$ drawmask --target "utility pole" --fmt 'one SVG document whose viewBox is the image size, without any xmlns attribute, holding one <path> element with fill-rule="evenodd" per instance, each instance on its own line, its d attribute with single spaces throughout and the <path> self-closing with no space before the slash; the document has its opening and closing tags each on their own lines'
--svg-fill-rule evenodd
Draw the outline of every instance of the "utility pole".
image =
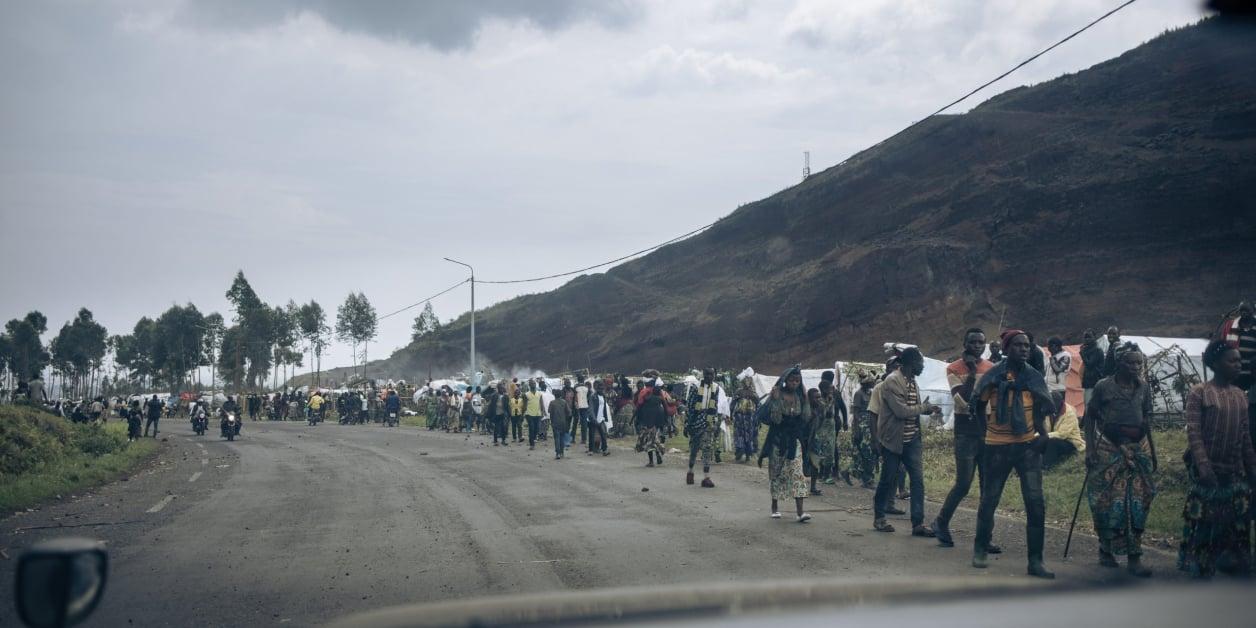
<svg viewBox="0 0 1256 628">
<path fill-rule="evenodd" d="M 470 271 L 471 299 L 470 322 L 470 382 L 473 387 L 476 383 L 476 377 L 477 373 L 476 368 L 475 339 L 475 289 L 474 270 L 471 265 L 445 257 L 444 260 L 467 267 Z"/>
</svg>

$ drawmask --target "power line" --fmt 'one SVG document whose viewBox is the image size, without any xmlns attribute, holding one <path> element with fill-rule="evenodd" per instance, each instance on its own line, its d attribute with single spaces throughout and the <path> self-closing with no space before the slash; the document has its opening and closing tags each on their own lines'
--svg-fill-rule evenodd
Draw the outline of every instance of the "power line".
<svg viewBox="0 0 1256 628">
<path fill-rule="evenodd" d="M 939 109 L 925 118 L 912 124 L 903 130 L 903 132 L 934 116 L 939 114 L 1004 78 L 1050 51 L 1068 41 L 1119 11 L 1138 1 L 1136 0 L 1128 0 L 1104 14 L 1050 46 L 1044 49 L 1018 64 L 1012 68 L 969 92 L 963 96 Z"/>
<path fill-rule="evenodd" d="M 1058 41 L 1021 62 L 1007 71 L 981 85 L 955 100 L 870 147 L 874 148 L 904 133 L 960 103 L 1030 63 L 1137 1 L 1127 0 L 1126 1 Z M 661 243 L 612 260 L 575 270 L 541 277 L 511 280 L 477 280 L 478 283 L 499 284 L 510 284 L 534 282 L 570 276 L 619 262 L 649 252 L 699 233 L 716 224 L 718 220 Z M 848 160 L 844 160 L 836 166 L 844 164 Z"/>
<path fill-rule="evenodd" d="M 469 278 L 461 281 L 437 293 L 417 302 L 379 317 L 377 320 L 382 320 L 401 313 L 428 302 L 451 291 L 460 286 L 471 281 Z"/>
</svg>

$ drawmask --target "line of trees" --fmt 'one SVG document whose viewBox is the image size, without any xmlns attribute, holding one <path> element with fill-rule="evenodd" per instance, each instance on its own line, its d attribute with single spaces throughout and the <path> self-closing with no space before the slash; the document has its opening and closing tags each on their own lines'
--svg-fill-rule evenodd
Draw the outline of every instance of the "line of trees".
<svg viewBox="0 0 1256 628">
<path fill-rule="evenodd" d="M 129 333 L 110 336 L 104 326 L 95 321 L 91 311 L 83 307 L 45 347 L 40 337 L 47 331 L 47 318 L 37 310 L 7 323 L 0 337 L 0 373 L 13 388 L 14 380 L 30 380 L 50 369 L 49 388 L 75 397 L 120 394 L 162 386 L 177 392 L 205 387 L 200 378 L 202 367 L 210 369 L 210 389 L 220 380 L 236 391 L 263 388 L 268 377 L 277 385 L 295 375 L 296 368 L 308 363 L 315 368 L 314 385 L 321 385 L 321 358 L 331 339 L 326 312 L 316 300 L 302 305 L 290 300 L 283 306 L 269 306 L 257 294 L 241 272 L 237 273 L 225 295 L 233 310 L 230 323 L 219 313 L 204 314 L 193 304 L 173 305 L 155 319 L 142 316 Z M 351 293 L 337 310 L 336 337 L 353 344 L 355 373 L 360 345 L 363 365 L 367 357 L 366 345 L 377 336 L 378 318 L 374 308 L 362 292 Z M 113 377 L 107 372 L 112 365 Z"/>
</svg>

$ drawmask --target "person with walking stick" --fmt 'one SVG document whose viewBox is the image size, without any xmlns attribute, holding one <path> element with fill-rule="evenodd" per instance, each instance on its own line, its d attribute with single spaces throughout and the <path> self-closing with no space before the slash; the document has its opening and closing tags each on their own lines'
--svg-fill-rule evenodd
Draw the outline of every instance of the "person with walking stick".
<svg viewBox="0 0 1256 628">
<path fill-rule="evenodd" d="M 1100 540 L 1099 565 L 1112 568 L 1118 567 L 1116 555 L 1128 555 L 1127 569 L 1130 574 L 1140 577 L 1151 577 L 1151 571 L 1141 564 L 1141 539 L 1156 491 L 1152 478 L 1158 467 L 1150 425 L 1152 403 L 1149 385 L 1140 378 L 1146 359 L 1136 344 L 1126 343 L 1115 351 L 1116 373 L 1097 382 L 1085 414 L 1086 459 L 1088 472 L 1086 491 L 1096 533 Z"/>
</svg>

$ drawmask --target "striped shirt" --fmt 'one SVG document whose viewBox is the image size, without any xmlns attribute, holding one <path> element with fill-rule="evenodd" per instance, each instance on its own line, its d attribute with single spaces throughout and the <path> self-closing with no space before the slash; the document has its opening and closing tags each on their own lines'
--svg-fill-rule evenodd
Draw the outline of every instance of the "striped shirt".
<svg viewBox="0 0 1256 628">
<path fill-rule="evenodd" d="M 1035 430 L 1034 410 L 1035 404 L 1033 394 L 1027 391 L 1021 392 L 1025 423 L 1030 428 L 1023 434 L 1015 434 L 1010 421 L 1006 424 L 998 424 L 997 415 L 999 400 L 994 398 L 998 393 L 998 386 L 988 386 L 982 394 L 982 399 L 987 403 L 986 408 L 987 412 L 985 442 L 988 445 L 1006 445 L 1031 442 L 1038 436 Z M 1007 381 L 1015 381 L 1015 374 L 1010 368 L 1007 372 Z M 1014 390 L 1007 390 L 1008 398 L 1005 403 L 1011 404 L 1011 395 L 1016 394 Z"/>
<path fill-rule="evenodd" d="M 1241 473 L 1246 469 L 1256 470 L 1256 458 L 1248 430 L 1247 399 L 1242 390 L 1234 386 L 1221 387 L 1210 381 L 1193 388 L 1188 394 L 1186 404 L 1187 435 L 1191 457 L 1198 464 L 1207 460 L 1214 473 L 1225 474 Z"/>
<path fill-rule="evenodd" d="M 919 415 L 912 415 L 904 418 L 903 435 L 903 443 L 911 442 L 916 436 L 919 430 Z M 906 378 L 907 383 L 906 402 L 909 405 L 915 405 L 920 403 L 919 391 L 917 384 L 913 378 Z"/>
</svg>

